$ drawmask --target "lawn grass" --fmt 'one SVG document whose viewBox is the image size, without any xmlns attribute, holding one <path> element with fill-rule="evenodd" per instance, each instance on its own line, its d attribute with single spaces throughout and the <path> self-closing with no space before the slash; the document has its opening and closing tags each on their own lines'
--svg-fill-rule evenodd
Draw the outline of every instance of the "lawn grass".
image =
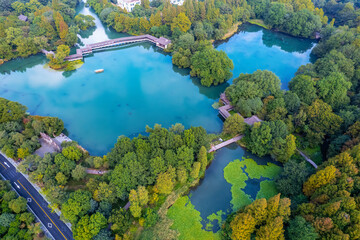
<svg viewBox="0 0 360 240">
<path fill-rule="evenodd" d="M 188 196 L 183 196 L 176 201 L 168 211 L 167 216 L 173 220 L 173 224 L 170 228 L 175 229 L 180 233 L 179 240 L 220 240 L 220 235 L 211 231 L 207 231 L 202 228 L 200 212 L 195 209 L 193 204 L 192 205 Z"/>
<path fill-rule="evenodd" d="M 252 24 L 257 25 L 266 29 L 270 29 L 270 27 L 265 24 L 263 20 L 259 19 L 252 19 L 247 21 Z"/>
<path fill-rule="evenodd" d="M 242 23 L 240 22 L 236 22 L 238 23 L 233 24 L 233 26 L 229 28 L 228 32 L 225 34 L 224 35 L 221 39 L 222 40 L 227 40 L 225 39 L 229 38 L 237 32 L 239 27 Z"/>
</svg>

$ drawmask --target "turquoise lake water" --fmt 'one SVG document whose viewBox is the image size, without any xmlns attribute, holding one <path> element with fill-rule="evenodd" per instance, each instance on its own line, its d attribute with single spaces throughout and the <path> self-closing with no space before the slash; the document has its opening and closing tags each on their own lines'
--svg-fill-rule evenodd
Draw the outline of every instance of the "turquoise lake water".
<svg viewBox="0 0 360 240">
<path fill-rule="evenodd" d="M 202 126 L 209 132 L 221 132 L 222 122 L 216 110 L 210 106 L 218 100 L 219 96 L 232 81 L 216 87 L 206 88 L 201 86 L 198 80 L 189 76 L 189 70 L 180 69 L 172 65 L 171 57 L 149 43 L 142 43 L 109 51 L 99 52 L 85 59 L 85 64 L 78 70 L 66 73 L 54 71 L 44 66 L 48 61 L 44 56 L 38 55 L 23 59 L 17 59 L 0 65 L 0 96 L 26 105 L 30 113 L 35 115 L 56 116 L 63 120 L 71 138 L 77 141 L 93 155 L 103 155 L 111 149 L 119 135 L 135 136 L 144 132 L 146 125 L 153 126 L 156 122 L 166 127 L 179 122 L 187 126 Z M 227 41 L 216 43 L 215 47 L 220 50 L 224 50 L 234 62 L 234 78 L 241 73 L 250 73 L 259 69 L 269 69 L 280 77 L 284 90 L 300 65 L 308 63 L 311 59 L 310 53 L 314 43 L 308 40 L 291 37 L 284 34 L 272 32 L 253 25 L 240 26 L 240 31 Z M 258 164 L 266 164 L 270 159 L 255 157 L 234 144 L 218 151 L 204 178 L 199 186 L 191 190 L 190 197 L 192 203 L 204 219 L 211 214 L 221 210 L 227 213 L 231 211 L 231 185 L 224 179 L 223 170 L 230 162 L 243 157 L 253 158 Z M 93 12 L 82 4 L 77 9 L 78 13 L 89 14 L 95 17 L 96 27 L 80 33 L 78 47 L 94 42 L 126 36 L 108 29 L 104 26 Z M 244 192 L 254 198 L 259 190 L 261 179 L 248 181 Z M 100 74 L 95 74 L 94 70 L 101 68 L 106 70 Z"/>
<path fill-rule="evenodd" d="M 188 74 L 188 70 L 180 69 L 172 65 L 171 57 L 149 43 L 142 43 L 110 51 L 98 52 L 91 56 L 85 58 L 85 64 L 78 70 L 69 73 L 62 73 L 48 69 L 44 65 L 47 61 L 44 56 L 38 55 L 23 59 L 17 59 L 6 63 L 0 66 L 0 96 L 26 105 L 30 113 L 35 115 L 56 116 L 63 120 L 71 138 L 77 141 L 94 155 L 102 155 L 110 150 L 119 135 L 135 136 L 139 133 L 144 132 L 146 125 L 153 126 L 156 122 L 166 127 L 179 122 L 187 126 L 203 126 L 209 132 L 221 132 L 222 122 L 217 116 L 217 111 L 210 106 L 218 99 L 220 94 L 229 84 L 208 88 L 202 87 L 197 79 L 191 78 Z M 227 41 L 216 46 L 229 54 L 235 65 L 234 76 L 242 72 L 251 72 L 257 69 L 268 69 L 274 71 L 281 79 L 285 83 L 289 81 L 298 67 L 310 61 L 311 42 L 262 29 L 256 26 L 247 25 L 242 27 L 241 31 Z M 112 38 L 126 36 L 105 28 L 97 17 L 90 9 L 79 6 L 78 12 L 94 15 L 97 27 L 80 34 L 80 45 Z M 95 74 L 94 69 L 105 68 L 104 73 Z"/>
</svg>

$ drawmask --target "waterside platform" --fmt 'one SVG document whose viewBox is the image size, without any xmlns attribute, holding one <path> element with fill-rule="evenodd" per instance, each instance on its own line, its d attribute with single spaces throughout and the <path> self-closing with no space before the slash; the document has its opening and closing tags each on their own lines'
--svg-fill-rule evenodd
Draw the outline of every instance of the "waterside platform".
<svg viewBox="0 0 360 240">
<path fill-rule="evenodd" d="M 166 49 L 171 42 L 172 41 L 163 37 L 157 38 L 153 36 L 146 34 L 147 35 L 133 36 L 120 38 L 108 40 L 92 44 L 89 44 L 82 48 L 76 50 L 76 54 L 70 55 L 64 59 L 68 61 L 82 60 L 84 56 L 91 54 L 95 51 L 100 51 L 105 49 L 122 45 L 134 43 L 147 41 L 153 43 L 158 47 L 162 49 Z"/>
</svg>

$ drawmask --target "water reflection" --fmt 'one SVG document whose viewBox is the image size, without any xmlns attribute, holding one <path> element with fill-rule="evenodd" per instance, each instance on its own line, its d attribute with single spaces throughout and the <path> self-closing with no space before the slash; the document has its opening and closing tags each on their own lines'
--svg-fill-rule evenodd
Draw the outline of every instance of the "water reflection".
<svg viewBox="0 0 360 240">
<path fill-rule="evenodd" d="M 280 79 L 282 83 L 282 88 L 286 89 L 289 82 L 294 75 L 298 68 L 302 65 L 309 63 L 311 50 L 315 43 L 312 40 L 297 38 L 284 34 L 267 30 L 255 25 L 245 24 L 239 27 L 239 32 L 226 41 L 216 42 L 215 47 L 219 50 L 225 51 L 234 64 L 233 77 L 235 78 L 241 73 L 251 73 L 259 69 L 264 70 L 269 70 L 275 73 Z"/>
</svg>

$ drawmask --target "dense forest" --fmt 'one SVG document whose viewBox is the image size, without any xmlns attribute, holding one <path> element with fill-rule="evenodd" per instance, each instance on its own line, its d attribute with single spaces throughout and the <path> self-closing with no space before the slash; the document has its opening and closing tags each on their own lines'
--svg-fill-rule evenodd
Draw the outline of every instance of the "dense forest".
<svg viewBox="0 0 360 240">
<path fill-rule="evenodd" d="M 258 200 L 228 217 L 223 227 L 222 239 L 285 239 L 297 240 L 316 239 L 359 239 L 359 189 L 358 189 L 360 106 L 359 78 L 357 74 L 359 66 L 359 34 L 357 28 L 357 12 L 353 3 L 315 2 L 316 6 L 323 7 L 326 15 L 335 19 L 320 32 L 322 38 L 312 52 L 318 58 L 315 62 L 299 67 L 295 77 L 289 82 L 289 91 L 281 91 L 279 79 L 269 71 L 257 71 L 252 74 L 241 74 L 225 92 L 238 112 L 245 117 L 255 114 L 265 121 L 236 133 L 244 133 L 243 144 L 251 151 L 260 156 L 269 155 L 284 164 L 284 170 L 275 182 L 281 197 L 280 201 L 277 196 L 267 201 L 263 199 Z M 304 162 L 296 152 L 296 148 L 301 149 L 315 160 L 319 166 L 316 171 Z M 284 207 L 284 203 L 291 201 L 290 210 Z"/>
<path fill-rule="evenodd" d="M 211 40 L 222 40 L 237 24 L 256 18 L 258 24 L 296 36 L 313 37 L 318 32 L 322 38 L 312 52 L 317 58 L 315 62 L 300 67 L 285 92 L 280 87 L 280 80 L 274 73 L 265 70 L 237 76 L 225 91 L 232 104 L 241 115 L 235 114 L 224 121 L 223 136 L 246 135 L 240 143 L 257 156 L 269 156 L 283 164 L 283 171 L 275 182 L 280 194 L 268 199 L 259 199 L 230 215 L 222 226 L 221 235 L 223 239 L 360 239 L 360 179 L 358 169 L 360 165 L 360 75 L 359 12 L 356 3 L 328 1 L 274 1 L 260 0 L 238 1 L 185 1 L 184 6 L 174 6 L 167 2 L 143 0 L 130 14 L 106 1 L 89 0 L 90 4 L 103 22 L 117 31 L 135 34 L 147 33 L 172 39 L 171 51 L 174 65 L 191 69 L 190 74 L 199 77 L 203 86 L 219 85 L 232 77 L 233 64 L 226 54 L 213 48 Z M 54 137 L 64 130 L 64 123 L 58 118 L 27 115 L 25 106 L 0 98 L 0 148 L 7 156 L 20 161 L 19 170 L 29 175 L 31 180 L 39 184 L 54 209 L 61 209 L 62 219 L 71 223 L 75 239 L 176 239 L 178 235 L 167 215 L 167 210 L 178 198 L 199 182 L 212 158 L 207 152 L 214 136 L 208 135 L 202 127 L 184 128 L 180 123 L 166 129 L 158 125 L 146 128 L 147 135 L 130 138 L 121 136 L 106 156 L 90 156 L 74 142 L 63 144 L 61 153 L 46 154 L 43 158 L 32 154 L 39 146 L 39 135 L 42 131 Z M 21 1 L 0 0 L 0 58 L 8 60 L 19 56 L 24 57 L 44 49 L 58 49 L 52 63 L 61 64 L 69 49 L 77 40 L 77 31 L 93 26 L 93 19 L 82 15 L 75 16 L 76 1 Z M 17 198 L 2 181 L 1 196 L 0 234 L 7 240 L 18 234 L 18 238 L 31 239 L 38 231 L 32 217 L 25 215 L 22 198 Z M 311 157 L 319 165 L 316 170 L 297 154 L 297 148 Z M 243 118 L 256 115 L 264 121 L 251 126 L 246 125 Z M 104 169 L 105 175 L 88 175 L 86 168 Z M 128 200 L 131 204 L 128 211 L 123 208 Z M 17 18 L 21 14 L 27 17 L 27 22 Z"/>
<path fill-rule="evenodd" d="M 77 35 L 80 29 L 83 30 L 94 26 L 93 17 L 80 14 L 76 15 L 75 8 L 79 1 L 75 0 L 62 1 L 56 0 L 52 1 L 44 0 L 17 1 L 11 0 L 2 0 L 0 3 L 0 63 L 10 60 L 17 57 L 26 57 L 39 52 L 44 49 L 47 50 L 54 50 L 60 46 L 69 48 L 77 42 Z M 50 53 L 52 62 L 60 63 L 64 60 L 59 53 L 54 58 Z"/>
<path fill-rule="evenodd" d="M 45 239 L 44 233 L 41 228 L 40 222 L 35 222 L 35 216 L 27 210 L 27 200 L 24 198 L 17 195 L 16 192 L 11 189 L 9 182 L 0 180 L 0 235 L 1 239 L 7 240 L 18 239 L 28 240 L 39 239 Z"/>
</svg>

